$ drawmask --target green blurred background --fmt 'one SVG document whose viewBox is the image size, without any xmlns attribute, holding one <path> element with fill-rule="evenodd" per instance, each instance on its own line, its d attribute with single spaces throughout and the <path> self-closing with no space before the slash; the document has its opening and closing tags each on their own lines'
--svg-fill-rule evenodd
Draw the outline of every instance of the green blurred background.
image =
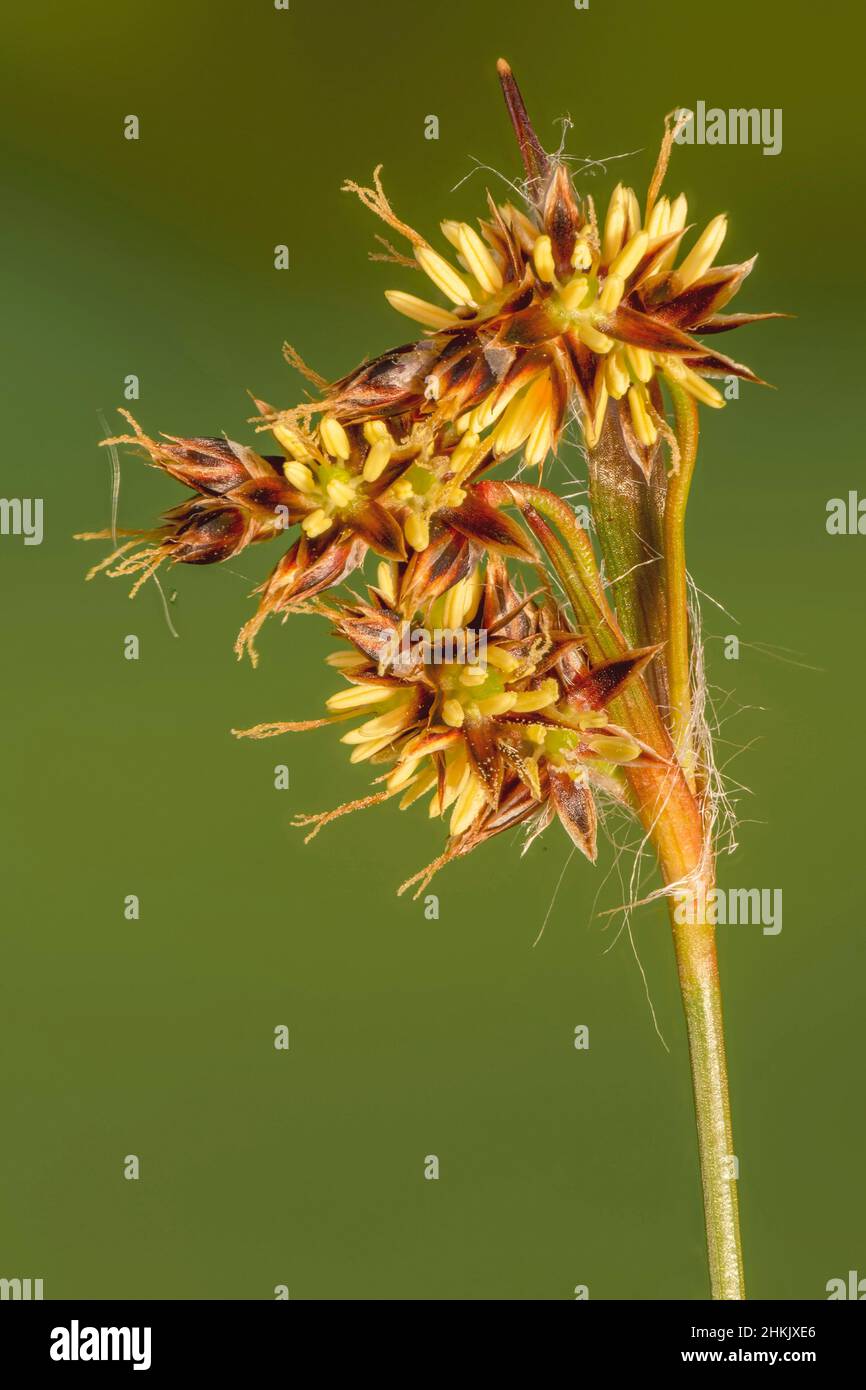
<svg viewBox="0 0 866 1390">
<path fill-rule="evenodd" d="M 124 583 L 82 578 L 106 547 L 72 542 L 72 533 L 109 524 L 109 470 L 98 412 L 115 424 L 127 373 L 141 377 L 135 413 L 148 430 L 253 439 L 247 389 L 287 406 L 304 388 L 280 357 L 286 337 L 327 377 L 406 336 L 381 294 L 412 279 L 367 259 L 378 225 L 339 185 L 384 161 L 386 185 L 401 215 L 432 232 L 441 216 L 475 217 L 496 174 L 472 171 L 474 159 L 514 177 L 518 167 L 493 67 L 501 52 L 513 62 L 544 141 L 558 143 L 557 118 L 570 113 L 569 153 L 600 160 L 631 150 L 581 184 L 602 197 L 620 176 L 645 188 L 666 111 L 678 105 L 782 107 L 784 148 L 775 159 L 752 147 L 676 149 L 668 189 L 685 189 L 697 220 L 730 211 L 729 260 L 762 253 L 738 306 L 794 310 L 797 320 L 744 329 L 731 349 L 780 389 L 747 388 L 724 412 L 706 412 L 689 550 L 696 582 L 737 618 L 706 604 L 710 672 L 723 717 L 718 756 L 743 785 L 739 851 L 720 865 L 722 885 L 783 889 L 784 929 L 719 928 L 748 1282 L 753 1298 L 824 1298 L 827 1279 L 865 1268 L 862 1085 L 863 934 L 862 537 L 827 537 L 825 502 L 861 485 L 864 129 L 859 103 L 863 16 L 839 2 L 729 0 L 723 10 L 618 0 L 403 4 L 202 0 L 67 4 L 9 11 L 2 63 L 6 364 L 0 495 L 45 497 L 44 545 L 0 537 L 4 595 L 2 1106 L 0 1277 L 43 1277 L 46 1298 L 271 1298 L 278 1283 L 302 1299 L 567 1299 L 584 1283 L 592 1298 L 705 1299 L 707 1287 L 688 1066 L 666 916 L 658 904 L 635 913 L 633 935 L 668 1051 L 658 1042 L 630 941 L 602 911 L 625 900 L 609 849 L 596 870 L 571 860 L 540 942 L 533 947 L 569 853 L 556 827 L 522 861 L 506 836 L 439 878 L 440 920 L 394 891 L 440 844 L 424 813 L 381 808 L 339 823 L 306 848 L 289 819 L 362 793 L 367 780 L 328 731 L 259 744 L 235 743 L 228 730 L 265 719 L 314 717 L 335 682 L 320 661 L 332 643 L 312 618 L 264 629 L 259 670 L 235 662 L 231 643 L 275 554 L 266 546 L 221 569 L 170 572 L 175 641 L 152 584 L 130 605 Z M 119 522 L 138 525 L 180 498 L 176 484 L 125 457 Z M 291 270 L 273 269 L 275 244 L 290 246 Z M 123 898 L 140 895 L 141 920 L 124 920 Z M 723 659 L 726 633 L 742 640 L 739 662 Z M 273 1050 L 276 1025 L 290 1026 L 290 1052 Z M 141 118 L 139 142 L 122 138 L 126 114 Z M 140 1181 L 123 1180 L 123 1158 L 140 1157 Z M 440 1181 L 423 1180 L 424 1156 L 440 1158 Z M 128 633 L 141 639 L 140 661 L 122 658 Z M 290 766 L 290 790 L 272 786 L 278 762 Z M 590 1026 L 589 1051 L 571 1045 L 576 1025 Z M 439 116 L 439 141 L 423 138 L 426 115 Z"/>
</svg>

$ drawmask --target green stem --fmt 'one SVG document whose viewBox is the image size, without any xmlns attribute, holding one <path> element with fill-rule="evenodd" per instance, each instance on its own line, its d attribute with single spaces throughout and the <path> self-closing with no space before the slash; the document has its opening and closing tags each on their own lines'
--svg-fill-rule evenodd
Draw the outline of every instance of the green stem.
<svg viewBox="0 0 866 1390">
<path fill-rule="evenodd" d="M 705 897 L 695 899 L 695 921 L 681 924 L 675 920 L 676 909 L 671 899 L 671 914 L 676 958 L 687 1027 L 696 1118 L 712 1299 L 721 1300 L 745 1299 L 745 1293 L 739 1221 L 735 1155 L 733 1144 L 720 985 L 714 928 L 703 920 Z M 704 883 L 704 893 L 709 891 L 712 879 Z"/>
<path fill-rule="evenodd" d="M 674 427 L 679 449 L 678 469 L 669 477 L 663 520 L 667 626 L 668 630 L 666 652 L 671 725 L 674 745 L 690 783 L 694 785 L 694 752 L 691 734 L 692 703 L 691 698 L 690 641 L 685 536 L 686 510 L 697 454 L 699 428 L 697 402 L 676 383 L 668 382 L 674 410 Z"/>
<path fill-rule="evenodd" d="M 695 1107 L 712 1299 L 733 1300 L 745 1298 L 725 1047 L 714 927 L 706 921 L 706 901 L 713 882 L 712 855 L 698 801 L 677 759 L 662 718 L 643 681 L 638 680 L 619 697 L 623 722 L 662 755 L 664 763 L 626 769 L 635 807 L 654 846 L 666 886 L 677 894 L 668 898 L 678 973 L 686 1021 Z M 489 482 L 483 485 L 489 500 L 499 505 L 517 504 L 548 556 L 584 630 L 591 656 L 596 660 L 622 652 L 628 646 L 604 594 L 591 543 L 568 504 L 543 488 Z M 685 599 L 685 588 L 676 591 Z"/>
</svg>

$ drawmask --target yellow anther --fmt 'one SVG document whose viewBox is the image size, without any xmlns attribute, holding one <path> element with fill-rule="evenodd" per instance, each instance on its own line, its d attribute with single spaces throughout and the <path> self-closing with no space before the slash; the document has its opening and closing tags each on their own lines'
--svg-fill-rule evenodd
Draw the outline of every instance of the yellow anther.
<svg viewBox="0 0 866 1390">
<path fill-rule="evenodd" d="M 582 306 L 588 294 L 589 287 L 587 277 L 576 277 L 568 282 L 560 291 L 559 298 L 565 309 L 569 312 L 574 312 Z"/>
<path fill-rule="evenodd" d="M 551 240 L 549 236 L 543 235 L 537 238 L 534 245 L 532 254 L 536 273 L 541 280 L 547 283 L 552 283 L 555 279 L 555 266 Z"/>
<path fill-rule="evenodd" d="M 289 483 L 299 491 L 303 493 L 310 493 L 316 489 L 316 481 L 309 467 L 299 461 L 292 459 L 286 461 L 283 467 L 283 473 Z"/>
<path fill-rule="evenodd" d="M 637 267 L 645 253 L 649 242 L 649 237 L 646 231 L 639 231 L 630 239 L 615 258 L 610 267 L 610 273 L 622 277 L 625 281 Z"/>
<path fill-rule="evenodd" d="M 624 735 L 588 735 L 586 739 L 587 744 L 600 756 L 609 761 L 620 763 L 629 762 L 639 756 L 641 750 L 638 744 L 632 739 Z"/>
<path fill-rule="evenodd" d="M 520 666 L 520 660 L 506 649 L 501 646 L 492 643 L 487 646 L 486 657 L 487 663 L 505 674 L 510 674 Z"/>
<path fill-rule="evenodd" d="M 479 443 L 479 435 L 473 430 L 469 430 L 464 433 L 451 458 L 451 467 L 457 473 L 469 462 Z"/>
<path fill-rule="evenodd" d="M 393 484 L 389 490 L 391 496 L 398 501 L 408 501 L 413 495 L 413 490 L 411 482 L 406 477 L 401 477 Z"/>
<path fill-rule="evenodd" d="M 640 382 L 646 383 L 652 378 L 654 370 L 651 354 L 645 349 L 628 345 L 625 349 L 627 360 L 633 372 Z"/>
<path fill-rule="evenodd" d="M 350 457 L 350 442 L 345 430 L 341 423 L 333 415 L 326 415 L 322 418 L 319 428 L 320 437 L 325 450 L 331 455 L 345 461 Z"/>
<path fill-rule="evenodd" d="M 391 606 L 396 606 L 397 596 L 396 576 L 393 564 L 382 560 L 377 567 L 377 587 Z"/>
<path fill-rule="evenodd" d="M 539 417 L 548 409 L 550 402 L 550 383 L 548 375 L 544 372 L 532 381 L 522 394 L 514 399 L 505 413 L 493 436 L 494 450 L 497 455 L 510 452 L 519 447 L 530 435 Z"/>
<path fill-rule="evenodd" d="M 326 489 L 328 497 L 336 506 L 344 508 L 350 505 L 355 499 L 355 489 L 351 484 L 341 479 L 334 478 L 328 483 Z"/>
<path fill-rule="evenodd" d="M 605 380 L 608 391 L 611 397 L 617 401 L 625 395 L 631 384 L 631 379 L 623 358 L 623 353 L 620 351 L 609 355 L 605 368 Z"/>
<path fill-rule="evenodd" d="M 609 201 L 602 241 L 602 262 L 607 265 L 612 261 L 622 247 L 626 231 L 627 215 L 627 194 L 622 184 L 617 184 Z"/>
<path fill-rule="evenodd" d="M 598 299 L 599 307 L 603 313 L 608 314 L 613 313 L 621 301 L 625 290 L 625 280 L 622 275 L 611 271 L 605 280 Z"/>
<path fill-rule="evenodd" d="M 349 759 L 350 763 L 355 764 L 368 760 L 391 745 L 393 741 L 392 736 L 385 736 L 372 740 L 368 739 L 358 743 L 353 749 Z M 348 734 L 340 742 L 350 743 Z"/>
<path fill-rule="evenodd" d="M 457 799 L 450 822 L 449 829 L 452 836 L 459 835 L 468 828 L 487 804 L 486 796 L 483 788 L 477 779 L 472 777 Z"/>
<path fill-rule="evenodd" d="M 512 707 L 514 711 L 522 713 L 534 712 L 548 707 L 558 699 L 559 691 L 556 680 L 550 679 L 542 682 L 537 689 L 518 693 Z"/>
<path fill-rule="evenodd" d="M 668 198 L 663 196 L 655 203 L 646 226 L 646 230 L 650 239 L 662 236 L 668 231 L 670 215 L 670 203 Z"/>
<path fill-rule="evenodd" d="M 333 519 L 322 508 L 317 508 L 302 520 L 301 527 L 305 534 L 312 539 L 328 530 L 333 523 Z"/>
<path fill-rule="evenodd" d="M 646 447 L 651 447 L 657 440 L 657 430 L 648 412 L 643 390 L 636 386 L 632 386 L 628 393 L 628 400 L 633 428 L 639 442 Z"/>
<path fill-rule="evenodd" d="M 524 456 L 527 467 L 538 467 L 543 463 L 553 445 L 553 418 L 552 407 L 549 408 L 537 419 L 528 438 Z"/>
<path fill-rule="evenodd" d="M 711 265 L 725 238 L 727 227 L 727 219 L 724 214 L 720 214 L 710 222 L 678 269 L 674 271 L 673 278 L 678 290 L 686 289 L 701 277 Z"/>
<path fill-rule="evenodd" d="M 411 512 L 407 518 L 403 527 L 406 540 L 413 549 L 418 552 L 425 550 L 429 544 L 429 523 L 426 517 L 419 513 Z"/>
<path fill-rule="evenodd" d="M 393 452 L 393 445 L 390 439 L 379 438 L 371 447 L 363 466 L 363 479 L 368 482 L 374 482 L 379 478 L 389 462 Z"/>
<path fill-rule="evenodd" d="M 580 324 L 577 331 L 580 338 L 593 352 L 603 356 L 614 348 L 614 340 L 601 332 L 589 324 Z"/>
<path fill-rule="evenodd" d="M 345 712 L 351 710 L 364 708 L 385 702 L 391 693 L 389 688 L 373 684 L 362 683 L 353 685 L 330 696 L 325 702 L 328 709 L 334 712 Z M 347 736 L 346 741 L 361 741 L 356 739 L 349 740 Z"/>
<path fill-rule="evenodd" d="M 380 419 L 373 419 L 366 422 L 363 426 L 363 434 L 367 443 L 372 446 L 380 440 L 391 440 L 391 434 L 385 422 Z"/>
<path fill-rule="evenodd" d="M 385 297 L 393 309 L 421 325 L 435 329 L 449 328 L 460 321 L 456 316 L 448 310 L 410 294 L 401 291 L 385 290 Z"/>
<path fill-rule="evenodd" d="M 516 692 L 504 691 L 504 692 L 490 696 L 477 702 L 477 708 L 480 713 L 488 717 L 495 717 L 506 713 L 513 709 L 518 698 Z"/>
<path fill-rule="evenodd" d="M 449 698 L 444 701 L 442 708 L 442 717 L 444 721 L 449 727 L 456 728 L 462 727 L 465 717 L 465 712 L 463 706 L 460 701 L 454 698 Z"/>
<path fill-rule="evenodd" d="M 290 426 L 278 423 L 272 426 L 272 432 L 283 451 L 296 460 L 303 461 L 311 458 L 310 449 L 300 434 Z"/>
<path fill-rule="evenodd" d="M 449 262 L 430 247 L 426 246 L 415 246 L 415 256 L 420 266 L 442 293 L 456 304 L 475 307 L 469 288 Z"/>
<path fill-rule="evenodd" d="M 629 188 L 627 194 L 626 240 L 630 239 L 640 230 L 642 221 L 640 207 L 635 191 Z"/>
<path fill-rule="evenodd" d="M 365 667 L 369 662 L 369 658 L 364 652 L 353 651 L 339 651 L 329 654 L 325 659 L 325 663 L 334 669 L 341 671 L 354 671 Z"/>
<path fill-rule="evenodd" d="M 482 289 L 488 294 L 496 294 L 503 286 L 503 276 L 491 252 L 474 229 L 466 223 L 458 223 L 457 245 L 468 270 L 475 278 Z"/>
<path fill-rule="evenodd" d="M 676 381 L 691 395 L 699 401 L 713 408 L 722 408 L 725 403 L 720 393 L 706 380 L 670 353 L 664 360 L 664 369 L 671 378 Z"/>
<path fill-rule="evenodd" d="M 608 403 L 609 395 L 606 385 L 602 383 L 596 403 L 589 417 L 584 417 L 584 433 L 587 446 L 592 449 L 597 445 L 603 424 Z"/>
</svg>

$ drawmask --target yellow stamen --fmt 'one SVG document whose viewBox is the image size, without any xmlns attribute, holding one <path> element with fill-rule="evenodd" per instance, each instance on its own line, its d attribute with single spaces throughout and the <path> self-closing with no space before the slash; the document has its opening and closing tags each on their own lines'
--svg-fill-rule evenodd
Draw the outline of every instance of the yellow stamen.
<svg viewBox="0 0 866 1390">
<path fill-rule="evenodd" d="M 534 712 L 543 709 L 556 702 L 559 696 L 559 690 L 556 680 L 550 679 L 543 681 L 537 689 L 518 693 L 512 707 L 514 711 L 524 713 Z"/>
<path fill-rule="evenodd" d="M 449 698 L 444 701 L 442 708 L 442 717 L 445 723 L 451 727 L 456 728 L 462 727 L 465 717 L 465 711 L 460 701 L 454 698 Z"/>
<path fill-rule="evenodd" d="M 626 238 L 627 240 L 634 236 L 640 229 L 642 221 L 640 208 L 636 194 L 630 187 L 627 191 L 627 221 Z"/>
<path fill-rule="evenodd" d="M 559 297 L 564 307 L 569 313 L 579 309 L 587 297 L 589 287 L 586 277 L 576 277 L 570 281 L 561 289 Z"/>
<path fill-rule="evenodd" d="M 377 739 L 358 742 L 351 753 L 349 761 L 354 764 L 370 759 L 393 743 L 393 736 L 387 735 Z M 345 735 L 340 741 L 346 743 L 353 742 Z"/>
<path fill-rule="evenodd" d="M 473 430 L 467 430 L 452 454 L 451 463 L 453 471 L 459 473 L 470 460 L 479 444 L 479 435 Z"/>
<path fill-rule="evenodd" d="M 626 229 L 627 213 L 627 200 L 626 191 L 621 183 L 615 187 L 609 203 L 605 223 L 602 245 L 602 262 L 609 265 L 622 247 Z"/>
<path fill-rule="evenodd" d="M 610 269 L 611 274 L 622 276 L 624 280 L 628 278 L 636 268 L 644 255 L 648 245 L 649 237 L 646 231 L 639 231 L 629 240 L 611 264 Z"/>
<path fill-rule="evenodd" d="M 596 329 L 591 324 L 581 324 L 578 328 L 578 333 L 581 339 L 591 350 L 600 355 L 604 355 L 614 347 L 614 340 Z"/>
<path fill-rule="evenodd" d="M 393 445 L 390 439 L 379 438 L 371 447 L 363 466 L 363 479 L 368 482 L 375 482 L 379 478 L 389 462 L 393 452 Z"/>
<path fill-rule="evenodd" d="M 520 666 L 520 661 L 510 652 L 501 646 L 492 643 L 487 646 L 486 658 L 488 664 L 506 674 L 510 674 Z"/>
<path fill-rule="evenodd" d="M 641 444 L 650 448 L 657 440 L 657 430 L 649 415 L 642 390 L 638 387 L 633 386 L 629 389 L 628 396 L 631 418 L 635 434 Z"/>
<path fill-rule="evenodd" d="M 303 493 L 310 493 L 316 489 L 316 481 L 309 467 L 296 460 L 292 459 L 286 461 L 283 467 L 283 473 L 289 483 L 299 491 Z"/>
<path fill-rule="evenodd" d="M 457 836 L 463 833 L 471 825 L 487 803 L 485 792 L 479 781 L 473 776 L 456 801 L 450 822 L 449 829 L 451 836 Z"/>
<path fill-rule="evenodd" d="M 475 307 L 469 288 L 450 263 L 428 246 L 415 246 L 415 256 L 420 266 L 442 293 L 456 304 Z"/>
<path fill-rule="evenodd" d="M 613 312 L 618 306 L 622 299 L 625 289 L 625 280 L 622 275 L 611 271 L 605 280 L 598 298 L 599 307 L 603 313 L 608 314 Z"/>
<path fill-rule="evenodd" d="M 628 363 L 640 382 L 646 383 L 652 378 L 654 371 L 652 359 L 649 352 L 643 348 L 627 345 L 625 350 Z"/>
<path fill-rule="evenodd" d="M 646 229 L 650 239 L 662 236 L 666 233 L 669 227 L 670 211 L 670 203 L 668 198 L 663 196 L 654 204 Z"/>
<path fill-rule="evenodd" d="M 436 768 L 432 767 L 421 772 L 417 779 L 406 791 L 397 806 L 401 810 L 405 810 L 416 800 L 437 783 L 437 773 Z"/>
<path fill-rule="evenodd" d="M 550 405 L 550 377 L 544 372 L 530 383 L 526 390 L 511 403 L 493 435 L 494 452 L 498 455 L 510 452 L 519 447 L 529 436 L 540 415 L 547 411 Z"/>
<path fill-rule="evenodd" d="M 350 457 L 350 442 L 345 430 L 341 423 L 333 415 L 326 415 L 322 418 L 319 428 L 320 437 L 326 451 L 331 455 L 345 461 Z"/>
<path fill-rule="evenodd" d="M 419 552 L 425 550 L 429 544 L 429 523 L 427 518 L 420 513 L 411 512 L 404 523 L 403 529 L 407 541 L 414 550 Z"/>
<path fill-rule="evenodd" d="M 343 712 L 351 710 L 364 708 L 379 703 L 384 703 L 392 693 L 391 688 L 369 683 L 355 684 L 337 692 L 326 700 L 326 707 L 332 712 Z"/>
<path fill-rule="evenodd" d="M 502 274 L 491 253 L 478 234 L 472 227 L 465 223 L 459 223 L 457 244 L 469 271 L 475 278 L 482 289 L 488 294 L 495 294 L 502 288 L 503 282 Z"/>
<path fill-rule="evenodd" d="M 370 739 L 382 737 L 386 735 L 394 736 L 402 731 L 412 720 L 409 702 L 404 698 L 396 707 L 365 722 L 356 732 L 363 734 L 365 739 Z"/>
<path fill-rule="evenodd" d="M 480 575 L 477 569 L 465 579 L 459 581 L 448 590 L 444 596 L 442 626 L 452 631 L 462 628 L 467 618 L 471 616 L 477 606 L 480 593 Z"/>
<path fill-rule="evenodd" d="M 611 397 L 616 400 L 621 399 L 629 388 L 631 381 L 630 376 L 625 364 L 622 351 L 618 351 L 608 357 L 605 370 L 605 379 L 607 388 Z"/>
<path fill-rule="evenodd" d="M 505 691 L 477 702 L 477 709 L 483 716 L 494 717 L 509 712 L 515 705 L 518 697 L 516 693 L 511 691 Z"/>
<path fill-rule="evenodd" d="M 414 777 L 417 767 L 418 759 L 410 759 L 400 761 L 386 779 L 386 783 L 389 790 L 396 791 L 407 785 Z"/>
<path fill-rule="evenodd" d="M 687 200 L 684 194 L 681 193 L 676 197 L 671 205 L 667 229 L 668 233 L 682 230 L 686 224 L 688 208 Z"/>
<path fill-rule="evenodd" d="M 331 667 L 340 671 L 351 671 L 359 669 L 369 664 L 369 658 L 365 653 L 353 651 L 337 651 L 326 656 L 325 663 Z"/>
<path fill-rule="evenodd" d="M 310 458 L 310 450 L 300 434 L 289 426 L 277 423 L 272 426 L 272 433 L 283 450 L 293 458 L 300 461 L 304 461 Z"/>
<path fill-rule="evenodd" d="M 624 735 L 589 735 L 585 741 L 597 754 L 607 760 L 618 763 L 629 762 L 640 755 L 640 747 L 634 740 Z"/>
<path fill-rule="evenodd" d="M 390 431 L 384 421 L 380 419 L 373 419 L 364 423 L 363 428 L 363 434 L 366 441 L 371 446 L 382 440 L 391 441 L 391 436 Z"/>
<path fill-rule="evenodd" d="M 459 322 L 456 316 L 446 309 L 415 296 L 401 291 L 386 290 L 384 295 L 393 309 L 421 325 L 435 329 L 448 328 Z"/>
<path fill-rule="evenodd" d="M 689 287 L 703 275 L 711 265 L 723 242 L 727 231 L 727 217 L 723 214 L 718 214 L 708 225 L 681 265 L 673 274 L 673 279 L 678 290 L 683 290 Z"/>
<path fill-rule="evenodd" d="M 713 408 L 723 408 L 725 401 L 718 391 L 696 372 L 671 354 L 664 359 L 664 368 L 668 375 L 675 380 L 691 395 L 699 401 Z"/>
<path fill-rule="evenodd" d="M 589 448 L 594 448 L 598 443 L 608 403 L 609 395 L 606 385 L 602 383 L 591 419 L 584 418 L 584 431 L 586 443 Z"/>
<path fill-rule="evenodd" d="M 552 283 L 555 279 L 555 265 L 553 255 L 551 239 L 546 234 L 537 238 L 534 245 L 532 255 L 536 272 L 539 278 L 546 283 Z"/>
<path fill-rule="evenodd" d="M 348 507 L 355 499 L 355 490 L 349 483 L 341 479 L 335 478 L 328 483 L 326 490 L 328 496 L 337 507 Z"/>
<path fill-rule="evenodd" d="M 333 519 L 322 508 L 317 508 L 302 520 L 301 527 L 305 534 L 312 539 L 328 530 L 333 523 Z"/>
<path fill-rule="evenodd" d="M 666 230 L 668 234 L 682 231 L 686 224 L 688 207 L 685 195 L 681 194 L 671 204 L 669 216 Z M 676 259 L 677 245 L 673 244 L 666 252 L 657 264 L 657 272 L 669 271 Z"/>
<path fill-rule="evenodd" d="M 396 606 L 397 598 L 396 573 L 393 563 L 382 561 L 377 565 L 377 585 L 381 593 L 392 606 Z"/>
<path fill-rule="evenodd" d="M 413 490 L 411 482 L 406 477 L 401 477 L 390 487 L 389 492 L 392 497 L 398 501 L 408 501 L 413 495 Z"/>
<path fill-rule="evenodd" d="M 526 465 L 530 467 L 539 467 L 544 461 L 553 445 L 553 410 L 549 408 L 535 423 L 528 439 L 524 456 Z"/>
</svg>

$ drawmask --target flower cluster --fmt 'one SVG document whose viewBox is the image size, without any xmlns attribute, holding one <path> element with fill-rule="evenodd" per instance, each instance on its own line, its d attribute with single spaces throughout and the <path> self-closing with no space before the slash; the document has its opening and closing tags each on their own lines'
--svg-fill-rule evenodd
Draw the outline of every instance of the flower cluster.
<svg viewBox="0 0 866 1390">
<path fill-rule="evenodd" d="M 723 313 L 755 263 L 716 265 L 728 224 L 717 215 L 690 244 L 686 199 L 661 192 L 676 129 L 670 119 L 643 207 L 632 189 L 618 183 L 600 220 L 592 197 L 577 192 L 564 159 L 547 156 L 534 134 L 509 67 L 500 63 L 500 77 L 525 168 L 524 206 L 490 199 L 483 219 L 442 223 L 445 255 L 394 213 L 376 169 L 372 186 L 346 185 L 412 249 L 409 257 L 386 241 L 383 259 L 423 273 L 440 296 L 438 303 L 400 288 L 386 291 L 390 304 L 424 330 L 416 340 L 394 348 L 330 384 L 293 359 L 317 385 L 319 398 L 284 411 L 257 400 L 256 430 L 272 437 L 280 453 L 261 453 L 223 438 L 149 437 L 125 411 L 132 432 L 105 443 L 136 445 L 148 461 L 193 491 L 151 530 L 121 532 L 122 544 L 91 571 L 134 577 L 133 593 L 164 564 L 211 564 L 232 558 L 251 545 L 297 533 L 258 591 L 258 608 L 239 635 L 236 650 L 256 660 L 255 640 L 266 617 L 304 610 L 326 614 L 349 647 L 332 659 L 347 685 L 330 699 L 324 720 L 256 727 L 254 736 L 364 716 L 344 737 L 353 761 L 385 766 L 376 794 L 313 819 L 316 829 L 347 810 L 399 795 L 402 807 L 428 795 L 431 815 L 448 817 L 448 845 L 436 865 L 468 852 L 505 828 L 526 822 L 534 834 L 556 816 L 590 860 L 597 850 L 593 786 L 621 794 L 620 769 L 673 756 L 664 731 L 655 749 L 609 719 L 606 706 L 638 681 L 658 646 L 631 650 L 611 619 L 615 654 L 604 660 L 570 623 L 528 532 L 506 510 L 521 487 L 490 482 L 483 475 L 512 456 L 540 472 L 571 418 L 577 420 L 590 459 L 614 419 L 625 453 L 649 479 L 664 440 L 676 470 L 679 449 L 666 419 L 664 385 L 713 408 L 724 402 L 708 378 L 732 375 L 758 381 L 750 369 L 699 341 L 773 314 Z M 378 578 L 365 600 L 326 598 L 361 567 L 369 551 L 378 559 Z M 399 639 L 415 628 L 458 635 L 444 660 Z M 523 515 L 561 580 L 547 525 L 524 504 Z M 542 586 L 532 595 L 511 580 L 507 560 L 531 567 Z M 606 609 L 599 581 L 590 604 Z"/>
<path fill-rule="evenodd" d="M 477 566 L 439 597 L 422 603 L 407 619 L 393 567 L 383 563 L 366 601 L 325 608 L 345 646 L 327 659 L 346 684 L 327 700 L 328 715 L 323 720 L 259 725 L 240 736 L 260 738 L 354 718 L 362 719 L 341 738 L 351 750 L 351 761 L 383 766 L 381 792 L 298 822 L 313 825 L 312 834 L 345 813 L 397 796 L 402 810 L 428 795 L 430 817 L 448 816 L 448 841 L 444 853 L 420 876 L 425 884 L 434 870 L 505 830 L 527 822 L 534 838 L 556 815 L 577 847 L 592 861 L 596 855 L 596 814 L 593 785 L 620 797 L 618 766 L 658 760 L 654 751 L 610 720 L 605 707 L 639 676 L 655 649 L 630 652 L 590 667 L 579 636 L 549 595 L 531 597 L 517 591 L 501 558 L 491 551 L 483 571 Z"/>
</svg>

